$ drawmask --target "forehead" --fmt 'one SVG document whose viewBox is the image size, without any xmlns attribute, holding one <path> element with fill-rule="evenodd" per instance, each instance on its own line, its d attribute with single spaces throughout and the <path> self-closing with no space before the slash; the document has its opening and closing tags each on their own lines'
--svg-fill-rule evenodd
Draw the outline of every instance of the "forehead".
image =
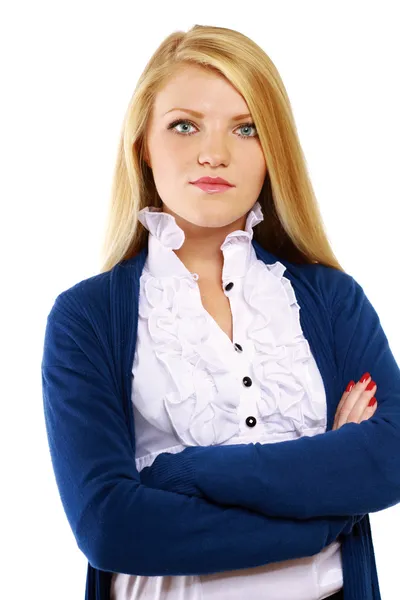
<svg viewBox="0 0 400 600">
<path fill-rule="evenodd" d="M 190 108 L 205 113 L 226 114 L 227 116 L 248 110 L 248 106 L 242 96 L 222 74 L 196 65 L 185 65 L 179 67 L 168 79 L 156 94 L 154 104 L 154 111 L 160 116 L 175 107 Z"/>
</svg>

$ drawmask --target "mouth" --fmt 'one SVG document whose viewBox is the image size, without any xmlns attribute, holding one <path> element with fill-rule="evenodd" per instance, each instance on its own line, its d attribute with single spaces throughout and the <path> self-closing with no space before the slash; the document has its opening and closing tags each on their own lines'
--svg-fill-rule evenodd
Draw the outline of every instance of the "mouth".
<svg viewBox="0 0 400 600">
<path fill-rule="evenodd" d="M 196 184 L 201 183 L 212 184 L 233 186 L 231 183 L 223 178 L 219 177 L 204 176 L 196 180 L 191 182 L 191 183 Z"/>
<path fill-rule="evenodd" d="M 199 188 L 203 191 L 207 193 L 213 194 L 216 193 L 220 193 L 233 189 L 234 186 L 228 185 L 229 184 L 214 183 L 210 183 L 204 182 L 198 181 L 200 182 L 196 182 L 190 183 L 193 185 Z"/>
</svg>

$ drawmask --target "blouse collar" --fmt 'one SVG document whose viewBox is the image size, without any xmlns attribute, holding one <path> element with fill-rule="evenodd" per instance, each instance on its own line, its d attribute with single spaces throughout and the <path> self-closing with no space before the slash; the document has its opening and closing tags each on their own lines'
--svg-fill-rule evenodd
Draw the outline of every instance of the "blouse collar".
<svg viewBox="0 0 400 600">
<path fill-rule="evenodd" d="M 155 277 L 176 275 L 185 276 L 192 275 L 173 251 L 181 248 L 185 239 L 184 231 L 176 222 L 175 217 L 165 212 L 160 207 L 148 206 L 139 211 L 138 219 L 149 232 L 148 245 L 148 262 L 147 267 Z M 248 265 L 249 259 L 254 253 L 251 243 L 253 236 L 253 228 L 264 219 L 261 204 L 257 200 L 253 207 L 248 213 L 244 230 L 236 230 L 228 234 L 220 247 L 224 255 L 224 266 L 223 277 L 243 276 Z"/>
</svg>

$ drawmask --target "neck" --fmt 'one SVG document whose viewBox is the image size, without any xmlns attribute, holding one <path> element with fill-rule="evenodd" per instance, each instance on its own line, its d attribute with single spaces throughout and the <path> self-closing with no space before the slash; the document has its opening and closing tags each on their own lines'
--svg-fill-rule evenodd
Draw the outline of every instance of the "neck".
<svg viewBox="0 0 400 600">
<path fill-rule="evenodd" d="M 203 257 L 201 251 L 200 253 L 197 246 L 197 252 L 188 252 L 184 250 L 183 245 L 181 249 L 174 250 L 175 253 L 188 270 L 192 273 L 197 273 L 201 281 L 213 282 L 221 285 L 224 260 L 223 254 L 221 250 L 218 250 L 218 254 L 211 257 Z"/>
</svg>

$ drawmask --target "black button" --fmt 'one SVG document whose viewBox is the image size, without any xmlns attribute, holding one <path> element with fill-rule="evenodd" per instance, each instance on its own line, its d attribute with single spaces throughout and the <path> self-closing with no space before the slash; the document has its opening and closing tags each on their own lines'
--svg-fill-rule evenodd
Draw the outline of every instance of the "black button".
<svg viewBox="0 0 400 600">
<path fill-rule="evenodd" d="M 252 381 L 250 377 L 247 376 L 243 378 L 243 383 L 246 387 L 250 387 L 252 385 Z"/>
<path fill-rule="evenodd" d="M 240 344 L 236 343 L 234 345 L 236 351 L 239 352 L 243 352 L 242 346 Z"/>
<path fill-rule="evenodd" d="M 251 416 L 248 416 L 246 420 L 246 424 L 250 427 L 254 427 L 256 425 L 257 421 L 255 417 Z"/>
<path fill-rule="evenodd" d="M 232 282 L 228 283 L 225 287 L 225 290 L 228 291 L 231 289 L 232 289 L 232 288 L 234 284 Z"/>
</svg>

